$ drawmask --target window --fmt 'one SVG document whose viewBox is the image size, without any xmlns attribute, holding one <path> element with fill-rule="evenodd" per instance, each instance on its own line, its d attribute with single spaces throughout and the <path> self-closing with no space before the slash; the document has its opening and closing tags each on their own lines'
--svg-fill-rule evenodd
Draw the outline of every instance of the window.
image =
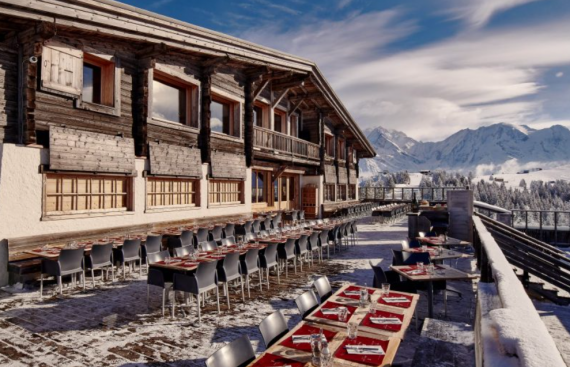
<svg viewBox="0 0 570 367">
<path fill-rule="evenodd" d="M 356 200 L 356 185 L 354 184 L 350 184 L 352 185 L 348 185 L 348 199 L 351 200 Z"/>
<path fill-rule="evenodd" d="M 348 149 L 348 156 L 347 158 L 348 162 L 355 163 L 354 160 L 354 151 L 352 146 L 349 146 Z"/>
<path fill-rule="evenodd" d="M 334 137 L 330 135 L 325 135 L 325 146 L 326 154 L 331 157 L 334 157 Z"/>
<path fill-rule="evenodd" d="M 299 115 L 297 114 L 292 114 L 290 117 L 290 135 L 294 137 L 298 137 L 299 127 Z"/>
<path fill-rule="evenodd" d="M 336 186 L 333 184 L 325 184 L 324 187 L 324 200 L 327 201 L 336 201 L 335 190 Z"/>
<path fill-rule="evenodd" d="M 269 173 L 264 171 L 258 171 L 252 170 L 252 203 L 266 203 L 268 200 L 268 188 L 270 188 L 269 183 L 270 178 L 269 177 Z"/>
<path fill-rule="evenodd" d="M 236 103 L 229 101 L 217 96 L 213 96 L 211 106 L 211 116 L 210 123 L 211 131 L 217 132 L 236 137 L 241 137 L 240 130 L 239 121 L 235 118 L 234 114 L 236 107 Z"/>
<path fill-rule="evenodd" d="M 338 159 L 343 160 L 347 159 L 346 158 L 346 147 L 345 140 L 343 139 L 339 139 L 338 142 L 338 156 L 337 154 Z"/>
<path fill-rule="evenodd" d="M 199 206 L 199 180 L 180 179 L 160 178 L 147 178 L 147 208 L 159 207 L 182 206 Z"/>
<path fill-rule="evenodd" d="M 269 120 L 268 122 L 269 116 L 268 114 L 269 110 L 269 106 L 261 103 L 260 102 L 256 102 L 254 106 L 254 125 L 260 127 L 268 128 L 269 126 Z"/>
<path fill-rule="evenodd" d="M 243 181 L 217 180 L 209 180 L 209 205 L 232 204 L 239 204 L 243 203 Z"/>
<path fill-rule="evenodd" d="M 197 111 L 193 111 L 193 107 L 197 99 L 198 87 L 178 80 L 154 70 L 152 84 L 152 98 L 151 117 L 154 119 L 170 121 L 198 128 L 198 122 Z"/>
<path fill-rule="evenodd" d="M 274 110 L 274 131 L 286 134 L 287 132 L 287 127 L 286 123 L 287 121 L 287 117 L 286 113 L 279 110 Z"/>
<path fill-rule="evenodd" d="M 338 188 L 338 200 L 341 201 L 346 201 L 347 199 L 347 186 L 345 185 L 339 185 Z"/>
<path fill-rule="evenodd" d="M 126 177 L 102 176 L 73 175 L 47 174 L 45 180 L 45 206 L 44 211 L 46 215 L 71 214 L 86 212 L 121 211 L 127 211 L 129 208 L 130 194 L 130 178 Z"/>
<path fill-rule="evenodd" d="M 115 65 L 113 62 L 96 57 L 89 54 L 84 54 L 83 69 L 83 82 L 82 101 L 85 102 L 113 107 L 114 105 L 115 81 Z"/>
</svg>

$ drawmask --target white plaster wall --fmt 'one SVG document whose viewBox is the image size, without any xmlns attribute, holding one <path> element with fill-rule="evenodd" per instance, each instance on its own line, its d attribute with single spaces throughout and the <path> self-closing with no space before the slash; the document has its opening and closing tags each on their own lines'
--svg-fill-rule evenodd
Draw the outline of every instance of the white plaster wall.
<svg viewBox="0 0 570 367">
<path fill-rule="evenodd" d="M 318 196 L 317 209 L 318 207 L 317 216 L 321 217 L 322 204 L 324 201 L 324 194 L 323 190 L 324 186 L 324 176 L 301 176 L 301 188 L 306 185 L 311 184 L 317 186 L 318 190 Z"/>
<path fill-rule="evenodd" d="M 133 179 L 134 191 L 134 203 L 133 212 L 124 215 L 50 220 L 42 221 L 42 176 L 39 172 L 39 164 L 47 164 L 49 158 L 47 149 L 32 148 L 10 144 L 0 144 L 0 239 L 76 231 L 133 225 L 148 223 L 238 214 L 251 213 L 251 169 L 246 169 L 245 196 L 246 204 L 208 208 L 207 203 L 208 184 L 206 178 L 202 179 L 200 184 L 201 202 L 201 207 L 184 210 L 145 213 L 145 178 L 141 175 L 147 163 L 146 159 L 136 159 L 137 177 Z M 208 164 L 204 164 L 202 167 L 205 178 L 208 170 Z"/>
</svg>

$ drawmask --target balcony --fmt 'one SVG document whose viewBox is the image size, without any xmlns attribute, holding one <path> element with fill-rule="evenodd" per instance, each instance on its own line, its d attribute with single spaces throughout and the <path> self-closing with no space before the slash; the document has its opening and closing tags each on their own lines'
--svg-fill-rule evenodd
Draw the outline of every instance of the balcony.
<svg viewBox="0 0 570 367">
<path fill-rule="evenodd" d="M 319 145 L 288 135 L 263 128 L 258 127 L 254 127 L 254 148 L 262 154 L 260 155 L 269 155 L 273 157 L 279 156 L 290 157 L 295 161 L 309 163 L 318 163 L 320 159 L 319 156 Z"/>
</svg>

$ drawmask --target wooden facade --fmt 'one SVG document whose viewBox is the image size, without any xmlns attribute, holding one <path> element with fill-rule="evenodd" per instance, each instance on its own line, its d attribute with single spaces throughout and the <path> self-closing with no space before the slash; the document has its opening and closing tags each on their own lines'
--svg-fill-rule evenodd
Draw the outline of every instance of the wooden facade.
<svg viewBox="0 0 570 367">
<path fill-rule="evenodd" d="M 156 177 L 156 183 L 145 183 L 147 202 L 159 208 L 169 202 L 207 207 L 196 198 L 200 180 L 207 180 L 201 190 L 218 190 L 207 195 L 219 205 L 227 190 L 228 203 L 248 205 L 248 209 L 276 209 L 275 200 L 288 202 L 288 206 L 301 207 L 301 189 L 306 184 L 327 184 L 356 185 L 358 159 L 373 157 L 375 152 L 319 70 L 313 62 L 109 0 L 0 0 L 0 142 L 47 150 L 48 161 L 42 161 L 42 175 L 85 173 L 114 175 L 128 178 L 125 184 L 130 192 L 137 187 L 128 180 Z M 245 182 L 255 190 L 256 200 L 246 195 Z M 135 168 L 135 159 L 144 163 L 143 173 Z M 256 183 L 248 176 L 259 171 L 266 172 L 256 176 Z M 357 192 L 346 188 L 334 191 Z M 327 151 L 327 141 L 335 145 Z M 177 193 L 178 199 L 165 199 Z"/>
</svg>

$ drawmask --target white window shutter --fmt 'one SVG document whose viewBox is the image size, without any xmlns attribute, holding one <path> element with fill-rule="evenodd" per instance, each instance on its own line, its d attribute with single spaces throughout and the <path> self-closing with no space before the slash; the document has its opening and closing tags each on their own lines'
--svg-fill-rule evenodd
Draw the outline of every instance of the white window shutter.
<svg viewBox="0 0 570 367">
<path fill-rule="evenodd" d="M 77 48 L 49 39 L 43 47 L 42 54 L 41 77 L 41 85 L 43 89 L 47 89 L 51 91 L 64 93 L 73 96 L 80 96 L 82 91 L 83 83 L 83 52 Z"/>
</svg>

